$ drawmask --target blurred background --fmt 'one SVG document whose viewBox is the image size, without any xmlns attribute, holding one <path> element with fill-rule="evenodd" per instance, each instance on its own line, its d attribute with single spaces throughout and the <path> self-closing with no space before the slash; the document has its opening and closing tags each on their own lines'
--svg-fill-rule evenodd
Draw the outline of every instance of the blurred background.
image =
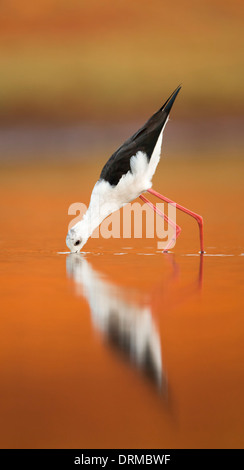
<svg viewBox="0 0 244 470">
<path fill-rule="evenodd" d="M 240 0 L 208 0 L 202 3 L 191 0 L 176 0 L 172 2 L 153 0 L 149 5 L 147 1 L 75 0 L 45 0 L 35 3 L 29 0 L 2 0 L 0 20 L 0 149 L 1 159 L 9 159 L 16 154 L 20 158 L 48 155 L 49 160 L 57 150 L 60 156 L 87 155 L 88 149 L 104 148 L 112 153 L 116 145 L 161 106 L 171 92 L 182 82 L 183 88 L 172 117 L 178 116 L 173 137 L 169 134 L 170 151 L 180 154 L 216 148 L 216 144 L 225 153 L 231 149 L 232 153 L 242 146 L 242 114 L 244 106 L 243 79 L 243 21 L 244 5 Z"/>
</svg>

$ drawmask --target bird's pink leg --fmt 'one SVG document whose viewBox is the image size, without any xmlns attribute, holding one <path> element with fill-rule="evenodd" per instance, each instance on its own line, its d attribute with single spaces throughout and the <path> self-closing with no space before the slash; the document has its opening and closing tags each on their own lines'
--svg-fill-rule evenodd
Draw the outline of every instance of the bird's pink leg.
<svg viewBox="0 0 244 470">
<path fill-rule="evenodd" d="M 147 204 L 159 215 L 164 218 L 165 221 L 175 229 L 175 236 L 171 238 L 164 251 L 164 252 L 168 250 L 176 240 L 178 236 L 179 236 L 181 231 L 181 227 L 176 224 L 170 219 L 150 201 L 144 196 L 142 195 L 140 195 L 141 200 Z"/>
<path fill-rule="evenodd" d="M 148 189 L 148 192 L 170 204 L 175 204 L 176 208 L 186 213 L 196 219 L 199 227 L 200 239 L 200 252 L 204 254 L 203 239 L 203 217 L 190 210 L 178 204 L 166 197 L 157 192 L 152 189 Z"/>
</svg>

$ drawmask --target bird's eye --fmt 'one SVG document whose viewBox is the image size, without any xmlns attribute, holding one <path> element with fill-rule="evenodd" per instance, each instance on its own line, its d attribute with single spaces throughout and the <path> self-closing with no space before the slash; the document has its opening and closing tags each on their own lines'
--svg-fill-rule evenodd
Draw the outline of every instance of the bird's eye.
<svg viewBox="0 0 244 470">
<path fill-rule="evenodd" d="M 81 242 L 81 240 L 77 240 L 74 244 L 74 246 L 78 246 Z"/>
</svg>

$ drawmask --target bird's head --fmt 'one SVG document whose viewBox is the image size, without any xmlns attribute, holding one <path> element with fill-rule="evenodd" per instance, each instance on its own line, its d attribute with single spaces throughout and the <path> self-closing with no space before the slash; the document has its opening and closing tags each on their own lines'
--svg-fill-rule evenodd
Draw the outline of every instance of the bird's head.
<svg viewBox="0 0 244 470">
<path fill-rule="evenodd" d="M 88 232 L 88 228 L 86 222 L 82 220 L 82 221 L 78 222 L 74 227 L 69 230 L 66 239 L 66 244 L 72 253 L 79 253 L 80 251 L 87 241 L 89 237 Z"/>
</svg>

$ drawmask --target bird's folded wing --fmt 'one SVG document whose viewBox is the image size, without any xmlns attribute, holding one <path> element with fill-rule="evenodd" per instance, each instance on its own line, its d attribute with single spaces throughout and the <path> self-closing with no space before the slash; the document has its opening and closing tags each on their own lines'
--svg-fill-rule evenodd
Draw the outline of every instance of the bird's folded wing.
<svg viewBox="0 0 244 470">
<path fill-rule="evenodd" d="M 179 86 L 172 94 L 164 104 L 134 135 L 124 142 L 124 144 L 115 151 L 103 168 L 100 177 L 100 179 L 107 181 L 113 186 L 117 185 L 122 176 L 129 171 L 131 171 L 130 162 L 131 157 L 135 155 L 139 151 L 140 151 L 146 154 L 148 161 L 150 161 L 151 156 L 160 134 L 166 122 L 176 97 L 181 87 Z"/>
</svg>

